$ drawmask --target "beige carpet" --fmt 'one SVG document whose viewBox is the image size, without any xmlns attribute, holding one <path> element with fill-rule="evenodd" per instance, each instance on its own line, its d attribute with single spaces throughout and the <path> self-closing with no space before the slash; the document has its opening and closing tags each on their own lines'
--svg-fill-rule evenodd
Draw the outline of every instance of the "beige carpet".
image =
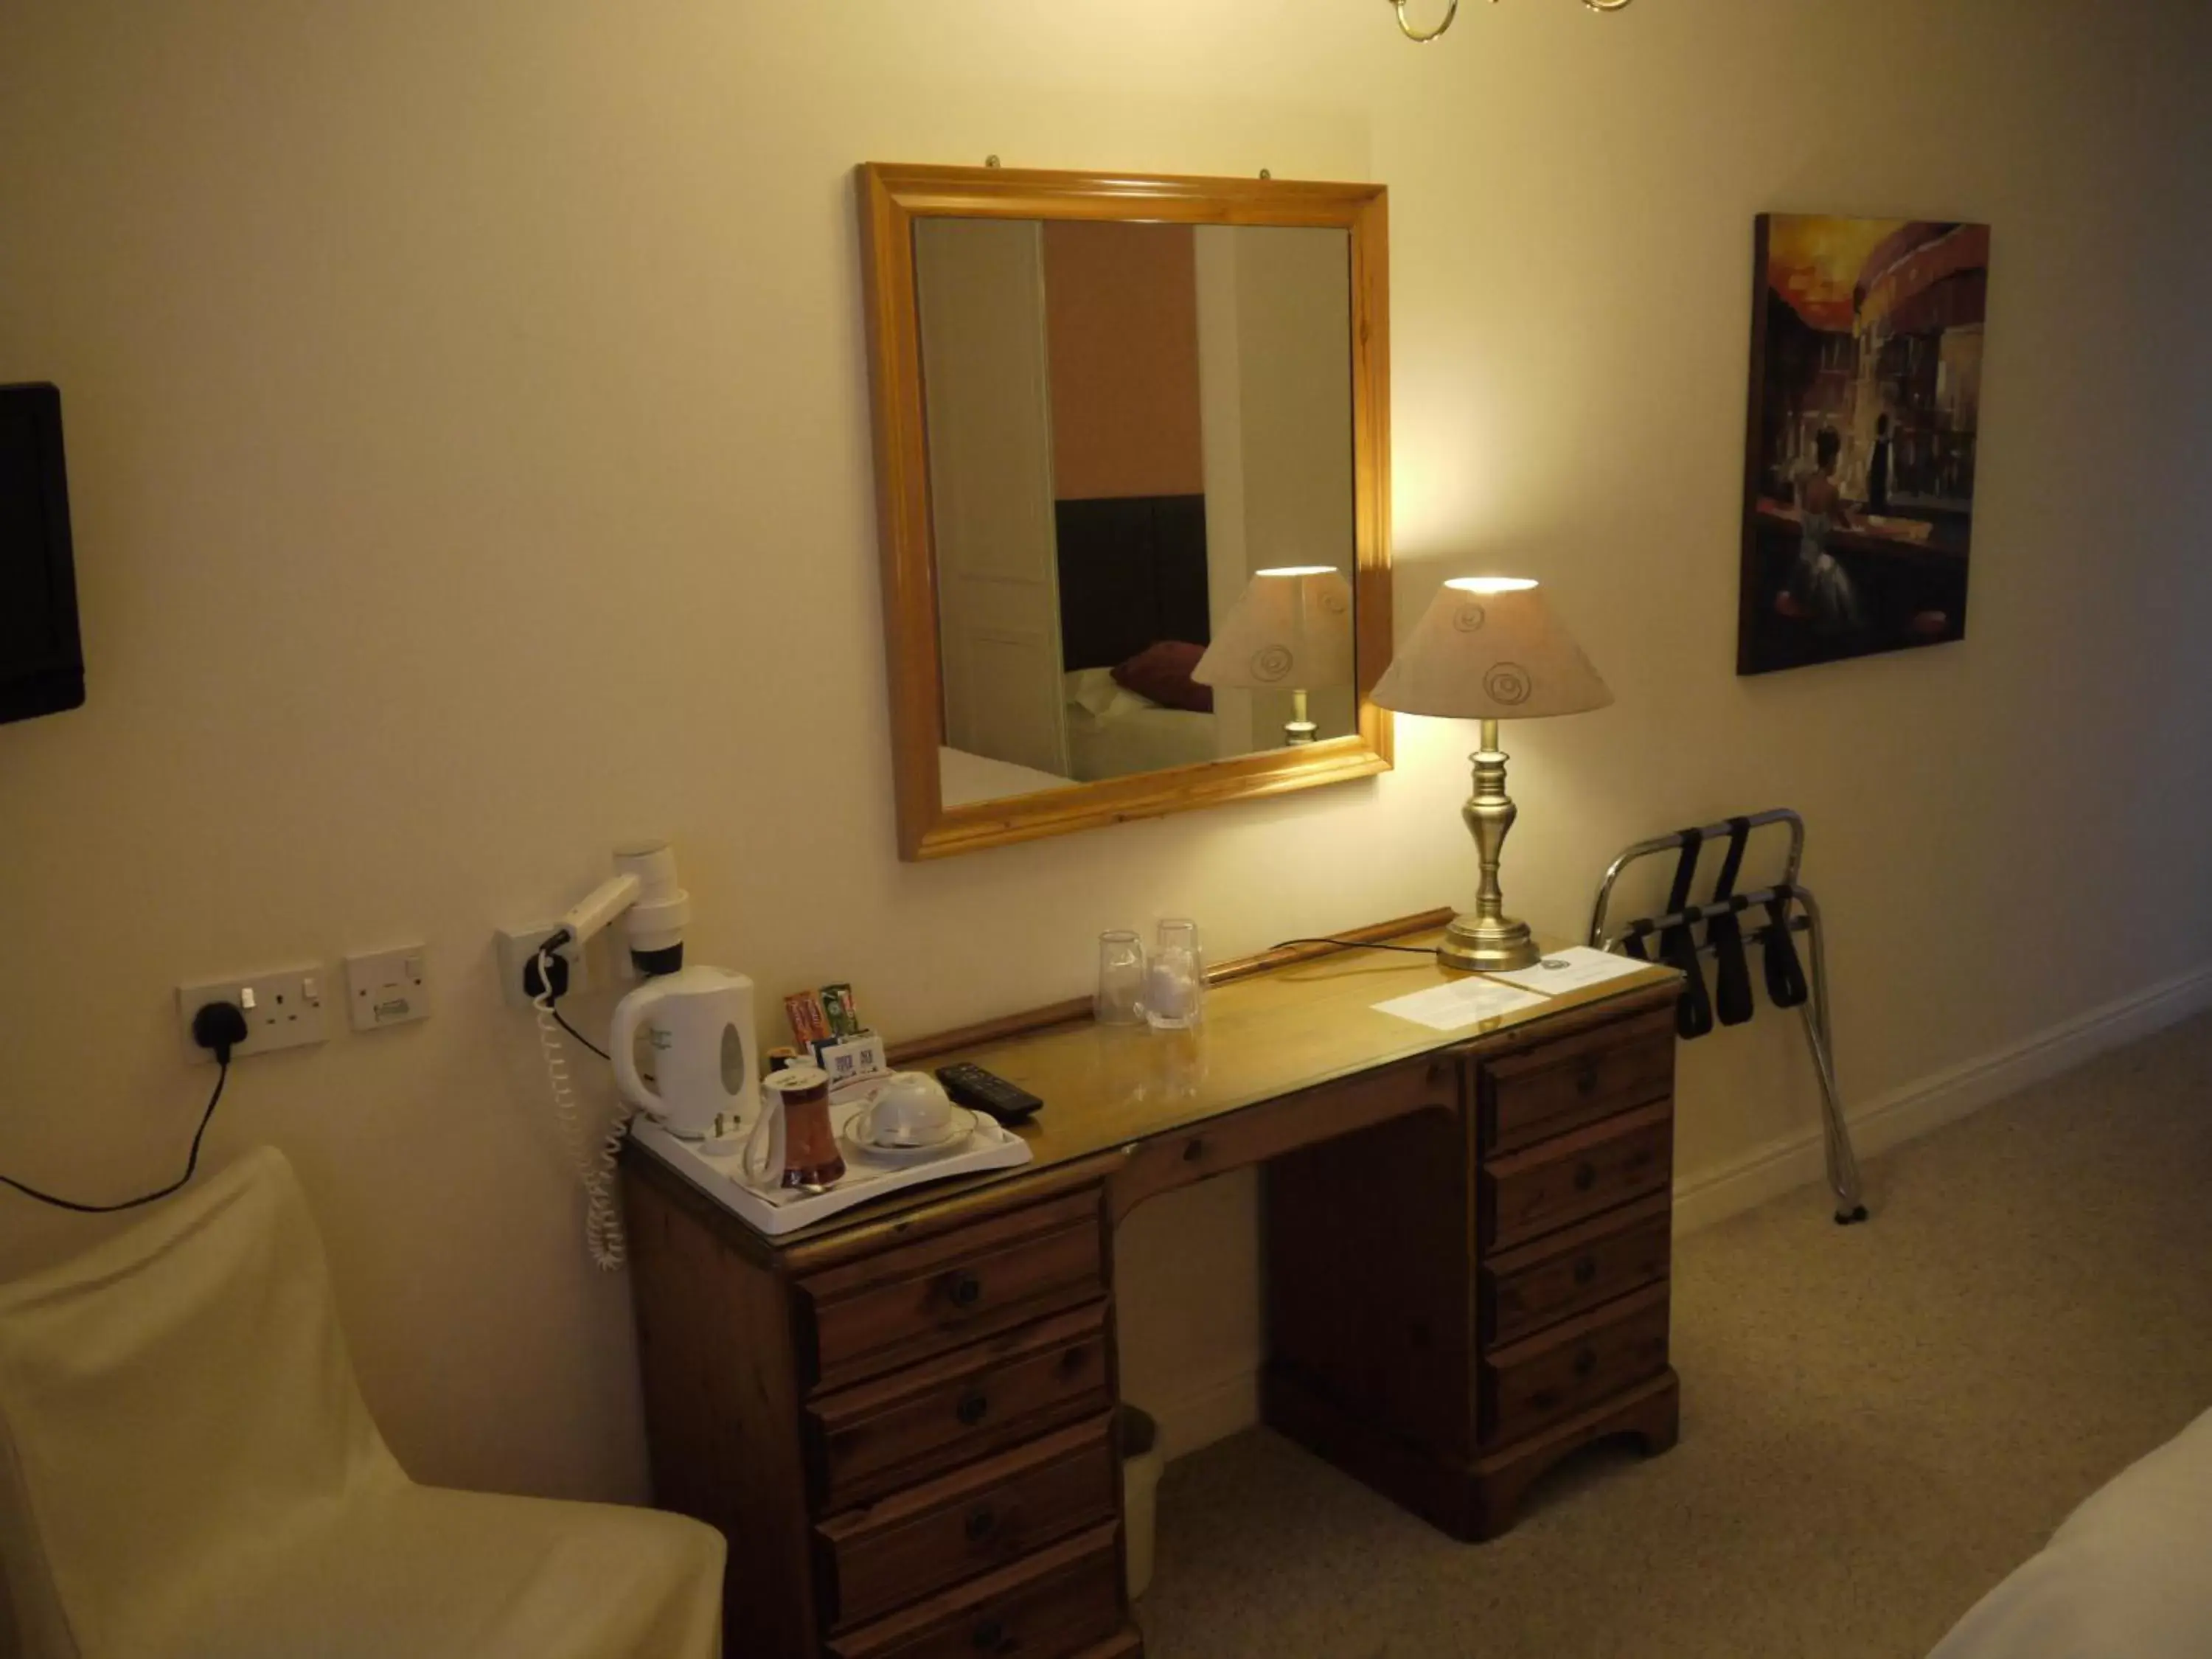
<svg viewBox="0 0 2212 1659">
<path fill-rule="evenodd" d="M 1675 1256 L 1674 1353 L 1685 1399 L 1680 1445 L 1652 1461 L 1597 1448 L 1541 1487 L 1517 1531 L 1487 1547 L 1459 1546 L 1270 1433 L 1247 1433 L 1176 1463 L 1163 1482 L 1157 1580 L 1142 1609 L 1151 1659 L 1570 1659 L 1604 1654 L 1650 1659 L 1923 1655 L 1987 1588 L 2036 1549 L 2075 1502 L 2212 1404 L 2212 1018 L 2109 1055 L 1868 1164 L 1870 1225 L 1835 1229 L 1821 1194 L 1809 1190 L 1683 1240 Z"/>
</svg>

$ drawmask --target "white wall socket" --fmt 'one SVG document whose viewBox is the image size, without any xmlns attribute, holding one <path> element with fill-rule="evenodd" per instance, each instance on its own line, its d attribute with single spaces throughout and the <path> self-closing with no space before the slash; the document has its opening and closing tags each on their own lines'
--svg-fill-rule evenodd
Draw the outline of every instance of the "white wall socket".
<svg viewBox="0 0 2212 1659">
<path fill-rule="evenodd" d="M 345 960 L 345 996 L 349 1021 L 355 1030 L 373 1030 L 428 1018 L 430 1011 L 427 988 L 427 951 L 420 943 L 380 952 L 349 955 Z"/>
<path fill-rule="evenodd" d="M 550 920 L 522 928 L 501 931 L 496 936 L 502 999 L 512 1006 L 529 1006 L 530 1000 L 525 991 L 525 969 L 544 940 L 560 929 L 558 920 Z M 558 954 L 568 965 L 568 986 L 562 995 L 564 1000 L 590 988 L 591 981 L 584 950 L 573 940 L 560 947 Z"/>
<path fill-rule="evenodd" d="M 192 1041 L 191 1026 L 194 1015 L 206 1004 L 229 1001 L 240 1006 L 245 1014 L 248 1036 L 233 1048 L 233 1059 L 323 1042 L 329 1036 L 327 1000 L 330 975 L 319 964 L 185 984 L 178 988 L 178 1002 L 183 1040 L 189 1059 L 198 1063 L 214 1063 L 215 1055 Z"/>
</svg>

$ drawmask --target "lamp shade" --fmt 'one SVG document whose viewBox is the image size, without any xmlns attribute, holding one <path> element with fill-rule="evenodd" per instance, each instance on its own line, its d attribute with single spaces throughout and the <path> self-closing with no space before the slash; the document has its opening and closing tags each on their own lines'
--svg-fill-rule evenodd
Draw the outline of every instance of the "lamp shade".
<svg viewBox="0 0 2212 1659">
<path fill-rule="evenodd" d="M 1376 686 L 1374 702 L 1393 710 L 1438 717 L 1497 720 L 1555 716 L 1600 708 L 1613 702 L 1613 695 L 1552 611 L 1539 584 L 1528 579 L 1485 577 L 1456 579 L 1443 585 Z"/>
<path fill-rule="evenodd" d="M 1349 684 L 1353 670 L 1352 591 L 1346 579 L 1333 567 L 1293 567 L 1255 572 L 1191 675 L 1200 684 L 1229 688 L 1306 690 Z"/>
</svg>

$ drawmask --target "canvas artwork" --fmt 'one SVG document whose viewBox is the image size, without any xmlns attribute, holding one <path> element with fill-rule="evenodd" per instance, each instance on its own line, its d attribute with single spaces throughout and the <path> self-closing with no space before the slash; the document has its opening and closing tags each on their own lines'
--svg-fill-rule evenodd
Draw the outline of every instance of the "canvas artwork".
<svg viewBox="0 0 2212 1659">
<path fill-rule="evenodd" d="M 1987 225 L 1773 214 L 1759 218 L 1737 672 L 1747 675 L 1960 639 L 1965 635 L 1990 238 Z"/>
</svg>

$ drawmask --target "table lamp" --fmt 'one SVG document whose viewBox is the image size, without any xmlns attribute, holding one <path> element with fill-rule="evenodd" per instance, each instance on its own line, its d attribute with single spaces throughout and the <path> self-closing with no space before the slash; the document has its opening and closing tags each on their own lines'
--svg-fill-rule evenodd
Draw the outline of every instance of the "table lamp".
<svg viewBox="0 0 2212 1659">
<path fill-rule="evenodd" d="M 1352 593 L 1347 580 L 1333 567 L 1299 566 L 1256 571 L 1191 674 L 1195 682 L 1211 686 L 1252 690 L 1290 690 L 1293 699 L 1292 719 L 1285 726 L 1285 744 L 1295 745 L 1315 742 L 1317 729 L 1308 718 L 1307 691 L 1350 683 L 1353 668 Z"/>
<path fill-rule="evenodd" d="M 1446 581 L 1380 680 L 1372 698 L 1383 708 L 1418 715 L 1480 720 L 1480 748 L 1473 757 L 1474 792 L 1462 812 L 1478 848 L 1480 876 L 1474 913 L 1455 915 L 1437 954 L 1446 966 L 1477 971 L 1505 971 L 1534 965 L 1540 956 L 1527 924 L 1504 915 L 1498 872 L 1503 844 L 1517 813 L 1504 788 L 1508 757 L 1498 750 L 1498 720 L 1553 716 L 1600 708 L 1613 702 L 1612 694 L 1551 610 L 1536 580 L 1523 578 L 1472 577 Z"/>
</svg>

